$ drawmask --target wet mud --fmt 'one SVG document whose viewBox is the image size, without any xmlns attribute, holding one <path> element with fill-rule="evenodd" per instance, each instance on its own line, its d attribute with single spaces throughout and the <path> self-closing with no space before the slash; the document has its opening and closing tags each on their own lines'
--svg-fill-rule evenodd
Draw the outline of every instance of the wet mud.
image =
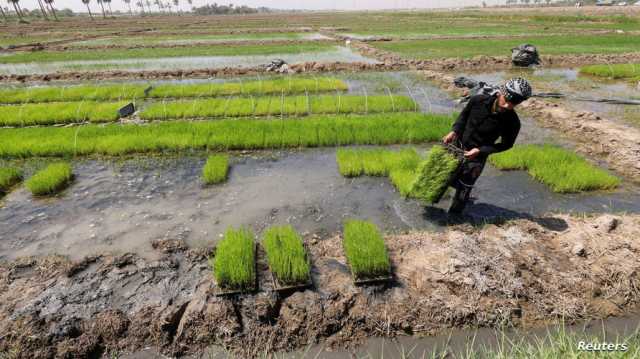
<svg viewBox="0 0 640 359">
<path fill-rule="evenodd" d="M 313 289 L 280 296 L 270 291 L 267 269 L 261 261 L 259 268 L 260 293 L 232 298 L 215 297 L 215 285 L 207 263 L 208 249 L 187 249 L 178 241 L 160 241 L 155 247 L 160 259 L 148 260 L 133 254 L 94 256 L 76 262 L 57 256 L 25 258 L 0 264 L 0 351 L 11 352 L 18 358 L 86 357 L 138 351 L 149 346 L 166 355 L 179 356 L 197 353 L 214 344 L 241 357 L 255 357 L 267 352 L 290 351 L 321 343 L 328 348 L 353 348 L 369 337 L 388 337 L 433 334 L 461 326 L 500 327 L 533 327 L 562 319 L 568 323 L 585 319 L 619 316 L 638 308 L 640 278 L 637 257 L 640 251 L 640 218 L 636 215 L 585 217 L 554 215 L 520 219 L 478 227 L 461 224 L 449 227 L 443 232 L 425 232 L 386 236 L 386 240 L 395 273 L 395 281 L 389 286 L 361 288 L 352 284 L 338 236 L 322 239 L 306 236 L 313 263 Z"/>
</svg>

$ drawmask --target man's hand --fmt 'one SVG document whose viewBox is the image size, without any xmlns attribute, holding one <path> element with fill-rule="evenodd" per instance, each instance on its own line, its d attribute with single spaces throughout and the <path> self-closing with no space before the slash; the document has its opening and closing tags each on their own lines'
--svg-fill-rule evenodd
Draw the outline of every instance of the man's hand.
<svg viewBox="0 0 640 359">
<path fill-rule="evenodd" d="M 443 142 L 446 144 L 448 144 L 456 140 L 458 136 L 457 135 L 454 131 L 450 131 L 444 138 L 443 136 Z"/>
<path fill-rule="evenodd" d="M 480 153 L 480 151 L 478 148 L 474 148 L 472 149 L 464 152 L 465 159 L 466 158 L 472 160 L 476 158 Z"/>
</svg>

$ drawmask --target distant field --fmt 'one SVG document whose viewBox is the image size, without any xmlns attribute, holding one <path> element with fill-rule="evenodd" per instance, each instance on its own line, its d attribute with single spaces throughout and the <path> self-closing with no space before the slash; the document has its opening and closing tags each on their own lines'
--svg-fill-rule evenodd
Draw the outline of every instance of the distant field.
<svg viewBox="0 0 640 359">
<path fill-rule="evenodd" d="M 336 46 L 330 44 L 309 42 L 309 43 L 291 45 L 275 44 L 270 45 L 202 46 L 171 48 L 114 49 L 98 51 L 90 50 L 68 51 L 58 51 L 22 52 L 0 57 L 0 63 L 10 64 L 15 63 L 42 62 L 75 61 L 86 61 L 128 59 L 184 57 L 209 56 L 239 56 L 262 55 L 284 54 L 314 52 L 318 52 L 330 50 Z"/>
<path fill-rule="evenodd" d="M 195 43 L 202 42 L 244 41 L 257 40 L 291 40 L 302 39 L 309 34 L 289 32 L 287 33 L 259 33 L 237 34 L 204 34 L 166 35 L 125 37 L 109 37 L 97 39 L 74 42 L 70 46 L 85 46 L 108 45 L 144 45 L 167 44 Z"/>
<path fill-rule="evenodd" d="M 480 55 L 510 55 L 513 47 L 523 43 L 535 44 L 542 55 L 585 54 L 619 53 L 636 52 L 640 49 L 640 37 L 627 35 L 571 36 L 564 36 L 534 36 L 509 40 L 503 39 L 472 39 L 426 40 L 416 40 L 381 42 L 376 42 L 371 45 L 384 50 L 391 51 L 408 58 L 427 59 L 459 57 L 460 58 L 469 58 Z"/>
</svg>

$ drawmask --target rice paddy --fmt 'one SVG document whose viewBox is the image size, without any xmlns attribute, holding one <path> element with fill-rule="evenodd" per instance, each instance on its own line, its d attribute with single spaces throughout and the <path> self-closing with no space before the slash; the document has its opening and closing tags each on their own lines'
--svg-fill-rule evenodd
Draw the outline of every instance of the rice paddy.
<svg viewBox="0 0 640 359">
<path fill-rule="evenodd" d="M 111 101 L 130 100 L 146 98 L 185 98 L 248 95 L 295 94 L 316 93 L 335 91 L 345 91 L 349 88 L 344 82 L 338 79 L 328 77 L 310 78 L 289 78 L 278 78 L 255 81 L 217 83 L 217 82 L 186 84 L 162 84 L 158 85 L 146 84 L 81 85 L 61 87 L 57 86 L 35 87 L 0 89 L 0 103 L 13 104 L 48 102 L 94 101 Z"/>
<path fill-rule="evenodd" d="M 19 169 L 11 167 L 0 167 L 0 194 L 8 191 L 12 187 L 18 183 L 22 180 L 22 173 Z"/>
<path fill-rule="evenodd" d="M 215 254 L 211 261 L 215 278 L 218 285 L 222 288 L 229 289 L 248 290 L 254 288 L 256 278 L 255 265 L 256 255 L 255 251 L 254 234 L 250 229 L 242 227 L 238 229 L 229 228 L 226 232 L 223 239 L 217 244 Z"/>
<path fill-rule="evenodd" d="M 25 185 L 32 194 L 36 196 L 42 196 L 55 194 L 68 186 L 73 178 L 71 165 L 63 162 L 64 163 L 56 163 L 48 165 L 46 168 L 36 173 L 25 182 Z"/>
<path fill-rule="evenodd" d="M 287 285 L 293 285 L 307 282 L 310 278 L 310 267 L 307 254 L 301 238 L 292 226 L 274 226 L 265 231 L 262 243 L 266 253 L 270 269 L 280 283 Z"/>
<path fill-rule="evenodd" d="M 213 155 L 209 157 L 204 167 L 202 172 L 203 182 L 207 185 L 217 184 L 225 181 L 227 177 L 228 169 L 228 164 L 229 160 L 228 155 L 224 154 L 219 154 L 217 155 Z"/>
<path fill-rule="evenodd" d="M 417 169 L 417 175 L 414 181 L 411 185 L 410 193 L 417 198 L 428 203 L 434 203 L 438 202 L 447 189 L 449 184 L 449 180 L 459 164 L 459 160 L 442 146 L 437 145 L 431 148 L 426 157 L 419 165 Z"/>
<path fill-rule="evenodd" d="M 340 174 L 346 177 L 355 177 L 363 175 L 374 176 L 388 176 L 395 171 L 414 171 L 421 158 L 414 148 L 397 151 L 379 149 L 339 149 L 336 154 Z"/>
<path fill-rule="evenodd" d="M 531 176 L 550 187 L 554 192 L 569 193 L 585 191 L 614 189 L 619 185 L 620 179 L 591 164 L 583 158 L 572 152 L 562 148 L 550 145 L 524 145 L 516 146 L 510 150 L 489 157 L 490 163 L 502 170 L 527 170 Z"/>
<path fill-rule="evenodd" d="M 100 123 L 103 122 L 112 122 L 119 119 L 118 110 L 128 102 L 105 103 L 95 102 L 79 102 L 40 104 L 32 104 L 0 106 L 0 126 L 5 126 L 20 127 L 38 125 L 48 125 L 88 122 Z"/>
<path fill-rule="evenodd" d="M 161 122 L 144 125 L 131 124 L 123 125 L 85 125 L 77 128 L 55 127 L 3 129 L 0 133 L 0 157 L 5 158 L 53 157 L 99 155 L 109 155 L 116 156 L 137 153 L 162 152 L 176 152 L 197 149 L 214 151 L 355 145 L 380 145 L 420 143 L 438 140 L 448 132 L 453 121 L 452 115 L 412 113 L 391 113 L 372 115 L 327 115 L 311 116 L 301 120 L 297 118 L 271 119 L 225 119 L 204 122 L 184 121 Z"/>
<path fill-rule="evenodd" d="M 389 275 L 391 271 L 391 267 L 388 253 L 381 234 L 375 224 L 369 222 L 358 220 L 347 220 L 344 224 L 344 234 L 343 244 L 346 257 L 352 272 L 356 280 L 363 279 L 369 279 Z"/>
<path fill-rule="evenodd" d="M 214 99 L 156 103 L 150 105 L 140 112 L 140 118 L 146 120 L 156 120 L 223 117 L 264 116 L 323 114 L 395 112 L 404 111 L 416 111 L 416 105 L 411 98 L 404 96 L 322 96 L 287 96 L 248 98 Z"/>
<path fill-rule="evenodd" d="M 603 77 L 614 79 L 626 79 L 634 81 L 640 81 L 640 64 L 629 63 L 627 64 L 614 64 L 596 65 L 584 66 L 580 68 L 580 73 Z"/>
</svg>

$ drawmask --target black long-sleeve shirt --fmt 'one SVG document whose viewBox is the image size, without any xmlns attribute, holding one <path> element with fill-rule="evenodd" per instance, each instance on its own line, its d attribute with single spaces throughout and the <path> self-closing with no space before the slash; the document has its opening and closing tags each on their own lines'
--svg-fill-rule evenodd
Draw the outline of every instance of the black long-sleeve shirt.
<svg viewBox="0 0 640 359">
<path fill-rule="evenodd" d="M 453 130 L 458 136 L 465 150 L 470 150 L 474 148 L 479 148 L 481 158 L 485 158 L 490 154 L 504 151 L 513 147 L 521 126 L 519 118 L 514 110 L 492 113 L 492 106 L 498 95 L 489 95 L 479 94 L 471 98 L 453 125 Z M 500 142 L 496 143 L 498 138 L 501 138 Z"/>
</svg>

